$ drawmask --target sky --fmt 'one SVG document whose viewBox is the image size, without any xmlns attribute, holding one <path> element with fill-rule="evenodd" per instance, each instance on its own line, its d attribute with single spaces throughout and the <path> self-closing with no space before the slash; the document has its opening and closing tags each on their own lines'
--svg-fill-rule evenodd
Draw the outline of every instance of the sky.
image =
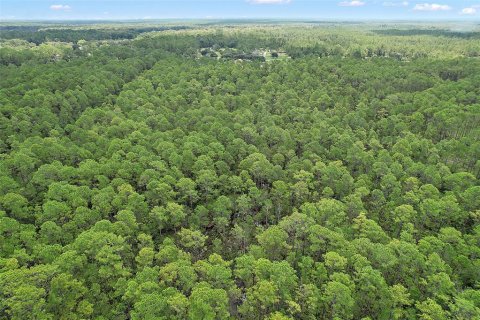
<svg viewBox="0 0 480 320">
<path fill-rule="evenodd" d="M 480 0 L 435 0 L 431 1 L 373 0 L 175 0 L 139 0 L 135 1 L 119 0 L 55 0 L 51 1 L 39 0 L 0 0 L 0 20 L 104 20 L 157 19 L 251 19 L 266 18 L 289 19 L 348 20 L 457 20 L 476 21 L 480 20 Z"/>
</svg>

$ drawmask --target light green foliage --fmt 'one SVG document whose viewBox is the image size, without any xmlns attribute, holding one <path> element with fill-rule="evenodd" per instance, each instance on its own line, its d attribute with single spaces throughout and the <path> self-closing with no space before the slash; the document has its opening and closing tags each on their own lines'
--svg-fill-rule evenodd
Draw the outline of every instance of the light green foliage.
<svg viewBox="0 0 480 320">
<path fill-rule="evenodd" d="M 281 227 L 277 226 L 273 226 L 258 235 L 258 241 L 259 243 L 265 251 L 265 255 L 271 259 L 279 259 L 284 258 L 289 247 L 287 243 L 288 235 Z"/>
<path fill-rule="evenodd" d="M 206 282 L 201 282 L 193 288 L 189 301 L 190 306 L 189 307 L 188 318 L 192 320 L 203 319 L 207 320 L 222 319 L 228 319 L 229 315 L 227 307 L 228 300 L 226 292 L 221 289 L 213 289 Z"/>
<path fill-rule="evenodd" d="M 329 23 L 198 25 L 192 21 L 184 25 L 149 23 L 47 25 L 3 23 L 0 33 L 0 319 L 176 319 L 315 320 L 382 319 L 467 320 L 480 318 L 480 140 L 480 47 L 478 27 L 470 23 L 468 33 L 450 30 L 458 24 Z"/>
</svg>

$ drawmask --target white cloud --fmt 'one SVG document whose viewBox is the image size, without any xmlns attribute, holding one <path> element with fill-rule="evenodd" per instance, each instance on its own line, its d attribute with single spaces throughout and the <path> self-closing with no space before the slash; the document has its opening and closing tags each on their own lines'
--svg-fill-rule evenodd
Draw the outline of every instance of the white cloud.
<svg viewBox="0 0 480 320">
<path fill-rule="evenodd" d="M 475 7 L 470 7 L 462 9 L 461 14 L 466 15 L 473 15 L 477 13 L 477 11 Z"/>
<path fill-rule="evenodd" d="M 386 7 L 406 7 L 410 4 L 409 3 L 408 1 L 396 2 L 392 2 L 388 1 L 390 2 L 383 2 L 383 4 L 382 5 Z"/>
<path fill-rule="evenodd" d="M 61 11 L 59 10 L 67 11 L 71 10 L 71 7 L 68 5 L 57 4 L 55 5 L 51 5 L 50 8 L 52 10 Z"/>
<path fill-rule="evenodd" d="M 289 3 L 292 1 L 290 0 L 248 0 L 246 1 L 251 3 L 258 4 L 280 4 Z"/>
<path fill-rule="evenodd" d="M 345 1 L 341 2 L 338 4 L 339 6 L 348 7 L 357 7 L 364 6 L 366 2 L 355 0 L 352 1 Z"/>
<path fill-rule="evenodd" d="M 413 10 L 418 11 L 447 11 L 452 9 L 449 5 L 433 4 L 426 3 L 422 4 L 416 4 Z"/>
</svg>

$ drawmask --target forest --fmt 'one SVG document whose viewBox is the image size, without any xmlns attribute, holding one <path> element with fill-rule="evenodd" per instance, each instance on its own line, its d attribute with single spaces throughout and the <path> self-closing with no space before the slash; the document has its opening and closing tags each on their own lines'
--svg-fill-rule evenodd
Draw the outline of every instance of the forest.
<svg viewBox="0 0 480 320">
<path fill-rule="evenodd" d="M 338 320 L 361 319 L 463 320 L 480 319 L 480 40 L 480 25 L 464 33 L 447 24 L 227 22 L 160 24 L 148 23 L 0 24 L 0 319 L 97 319 L 151 319 Z"/>
</svg>

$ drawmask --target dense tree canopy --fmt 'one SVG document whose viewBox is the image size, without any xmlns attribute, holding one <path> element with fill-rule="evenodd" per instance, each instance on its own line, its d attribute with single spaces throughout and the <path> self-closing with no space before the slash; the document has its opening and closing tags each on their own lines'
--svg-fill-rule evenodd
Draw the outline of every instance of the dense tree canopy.
<svg viewBox="0 0 480 320">
<path fill-rule="evenodd" d="M 478 35 L 363 25 L 358 28 L 343 26 L 200 26 L 134 27 L 130 25 L 114 29 L 103 26 L 42 29 L 32 26 L 6 28 L 1 30 L 0 74 L 0 319 L 455 319 L 480 319 L 480 48 Z"/>
</svg>

